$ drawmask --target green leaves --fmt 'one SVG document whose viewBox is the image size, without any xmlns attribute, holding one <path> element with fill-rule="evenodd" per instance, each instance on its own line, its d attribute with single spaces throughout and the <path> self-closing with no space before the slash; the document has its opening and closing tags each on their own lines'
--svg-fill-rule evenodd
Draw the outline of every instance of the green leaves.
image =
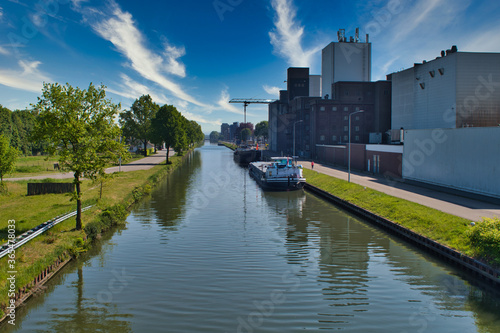
<svg viewBox="0 0 500 333">
<path fill-rule="evenodd" d="M 75 178 L 74 182 L 77 186 L 76 198 L 79 203 L 82 197 L 78 186 L 81 177 L 94 179 L 103 174 L 107 164 L 113 161 L 117 161 L 119 157 L 129 153 L 119 141 L 121 130 L 113 120 L 121 105 L 112 104 L 110 100 L 105 99 L 105 86 L 96 87 L 91 83 L 86 91 L 67 84 L 63 86 L 56 84 L 44 84 L 42 96 L 38 98 L 38 102 L 34 107 L 38 114 L 37 122 L 32 136 L 37 140 L 47 142 L 46 150 L 51 154 L 58 154 L 61 169 L 73 171 Z M 77 229 L 82 222 L 78 220 L 81 216 L 80 212 L 77 216 Z"/>
<path fill-rule="evenodd" d="M 150 95 L 143 95 L 133 103 L 131 110 L 120 113 L 120 123 L 122 127 L 124 136 L 133 142 L 133 141 L 140 140 L 144 145 L 145 156 L 147 156 L 146 150 L 148 141 L 155 141 L 155 139 L 152 125 L 152 121 L 156 114 L 159 108 L 157 104 L 153 102 Z"/>
<path fill-rule="evenodd" d="M 268 121 L 262 121 L 256 124 L 254 133 L 255 137 L 262 137 L 265 139 L 269 138 L 268 137 Z"/>
<path fill-rule="evenodd" d="M 9 140 L 4 135 L 0 135 L 0 181 L 3 182 L 3 177 L 14 169 L 15 163 L 20 152 L 15 148 L 11 147 L 9 144 Z"/>
</svg>

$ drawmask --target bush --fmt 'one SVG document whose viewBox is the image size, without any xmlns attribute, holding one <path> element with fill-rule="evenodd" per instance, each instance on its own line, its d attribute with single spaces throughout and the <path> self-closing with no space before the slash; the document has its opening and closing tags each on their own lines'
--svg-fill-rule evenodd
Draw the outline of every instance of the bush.
<svg viewBox="0 0 500 333">
<path fill-rule="evenodd" d="M 475 250 L 477 255 L 484 257 L 499 265 L 500 265 L 500 218 L 483 218 L 483 221 L 479 222 L 468 230 L 467 234 Z"/>
<path fill-rule="evenodd" d="M 113 226 L 118 224 L 124 221 L 127 215 L 127 211 L 125 207 L 121 204 L 117 204 L 102 211 L 94 221 L 86 224 L 84 228 L 85 232 L 90 239 L 96 239 L 97 235 Z"/>
</svg>

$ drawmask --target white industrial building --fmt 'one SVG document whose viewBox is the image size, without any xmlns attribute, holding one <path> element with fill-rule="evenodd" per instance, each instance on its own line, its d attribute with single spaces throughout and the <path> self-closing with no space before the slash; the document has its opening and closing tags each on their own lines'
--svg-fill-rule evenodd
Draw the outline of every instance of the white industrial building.
<svg viewBox="0 0 500 333">
<path fill-rule="evenodd" d="M 365 42 L 360 42 L 359 35 L 359 29 L 356 29 L 356 33 L 355 37 L 350 37 L 349 40 L 345 37 L 345 30 L 341 29 L 338 33 L 338 42 L 333 42 L 326 46 L 322 51 L 322 95 L 328 95 L 331 99 L 333 96 L 332 84 L 341 81 L 346 81 L 371 82 L 371 43 L 368 42 L 368 34 Z"/>
<path fill-rule="evenodd" d="M 413 67 L 387 76 L 392 82 L 392 129 L 421 129 L 444 128 L 479 127 L 498 126 L 500 122 L 500 53 L 479 53 L 457 52 L 455 46 L 434 60 L 417 64 Z"/>
<path fill-rule="evenodd" d="M 500 53 L 478 53 L 458 52 L 455 46 L 449 50 L 441 52 L 441 56 L 431 61 L 416 64 L 411 68 L 387 76 L 392 82 L 392 124 L 393 134 L 403 132 L 398 129 L 404 128 L 404 136 L 400 138 L 404 143 L 402 166 L 402 175 L 404 179 L 421 182 L 493 197 L 500 198 L 500 110 Z"/>
</svg>

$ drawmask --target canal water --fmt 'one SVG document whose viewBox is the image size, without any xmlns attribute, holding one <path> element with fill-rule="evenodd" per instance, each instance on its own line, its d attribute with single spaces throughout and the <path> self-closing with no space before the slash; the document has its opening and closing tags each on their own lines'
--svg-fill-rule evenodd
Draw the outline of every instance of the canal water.
<svg viewBox="0 0 500 333">
<path fill-rule="evenodd" d="M 365 222 L 306 192 L 264 193 L 250 177 L 246 170 L 233 163 L 231 151 L 223 147 L 206 145 L 192 153 L 183 166 L 157 187 L 153 194 L 131 213 L 126 226 L 105 235 L 93 250 L 80 260 L 71 263 L 47 285 L 45 292 L 35 297 L 17 312 L 16 326 L 4 325 L 0 330 L 7 332 L 310 332 L 500 332 L 500 297 L 451 267 Z"/>
</svg>

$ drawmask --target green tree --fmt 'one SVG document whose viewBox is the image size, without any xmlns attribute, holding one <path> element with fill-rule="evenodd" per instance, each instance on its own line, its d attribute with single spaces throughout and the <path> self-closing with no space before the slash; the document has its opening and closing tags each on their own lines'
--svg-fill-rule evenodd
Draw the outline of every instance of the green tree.
<svg viewBox="0 0 500 333">
<path fill-rule="evenodd" d="M 86 91 L 67 84 L 63 86 L 56 84 L 47 84 L 43 87 L 42 96 L 38 98 L 38 103 L 34 106 L 38 116 L 33 135 L 34 139 L 47 142 L 47 151 L 52 155 L 58 154 L 60 166 L 65 170 L 73 171 L 76 190 L 75 197 L 77 204 L 76 229 L 82 229 L 81 214 L 82 205 L 81 178 L 86 177 L 94 180 L 104 173 L 106 165 L 112 161 L 117 161 L 119 157 L 127 154 L 127 150 L 118 140 L 121 133 L 120 129 L 114 122 L 114 118 L 120 107 L 106 98 L 105 86 L 96 87 L 91 83 Z"/>
<path fill-rule="evenodd" d="M 13 132 L 13 127 L 11 113 L 12 115 L 12 111 L 0 105 L 0 135 L 4 135 L 9 141 L 9 146 L 10 144 L 11 139 Z"/>
<path fill-rule="evenodd" d="M 144 156 L 147 156 L 147 142 L 152 140 L 154 135 L 153 134 L 152 121 L 156 114 L 159 108 L 158 104 L 154 103 L 150 95 L 144 95 L 135 100 L 130 110 L 120 113 L 120 123 L 125 137 L 139 140 L 143 143 L 144 151 Z"/>
<path fill-rule="evenodd" d="M 170 148 L 176 147 L 179 149 L 184 144 L 183 140 L 185 140 L 185 132 L 183 126 L 183 118 L 179 111 L 172 105 L 163 105 L 158 111 L 154 119 L 153 120 L 154 136 L 161 139 L 165 144 L 167 150 L 166 163 L 169 164 L 169 154 Z"/>
<path fill-rule="evenodd" d="M 265 139 L 269 138 L 268 137 L 268 132 L 269 128 L 268 125 L 268 121 L 262 121 L 256 124 L 254 134 L 256 138 L 261 137 Z"/>
<path fill-rule="evenodd" d="M 0 183 L 4 184 L 3 183 L 3 177 L 7 174 L 11 172 L 14 168 L 19 153 L 16 148 L 10 146 L 8 138 L 0 134 Z"/>
<path fill-rule="evenodd" d="M 210 142 L 218 142 L 220 137 L 221 137 L 220 133 L 216 131 L 212 131 L 209 136 L 210 140 Z"/>
<path fill-rule="evenodd" d="M 194 145 L 197 142 L 204 140 L 204 135 L 202 131 L 201 127 L 196 121 L 190 120 L 192 121 L 187 121 L 186 125 L 187 129 L 187 135 L 188 141 L 190 145 Z"/>
<path fill-rule="evenodd" d="M 252 133 L 250 129 L 248 128 L 244 128 L 241 132 L 241 139 L 242 141 L 246 141 L 251 137 Z"/>
</svg>

